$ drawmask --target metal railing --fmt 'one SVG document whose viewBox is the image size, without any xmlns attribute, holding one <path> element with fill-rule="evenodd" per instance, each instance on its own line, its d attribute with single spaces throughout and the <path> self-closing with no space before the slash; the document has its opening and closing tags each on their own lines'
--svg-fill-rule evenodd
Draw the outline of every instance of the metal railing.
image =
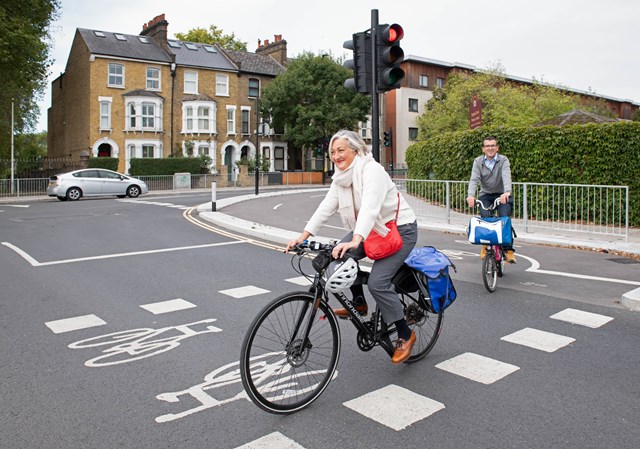
<svg viewBox="0 0 640 449">
<path fill-rule="evenodd" d="M 629 240 L 629 186 L 621 186 L 529 183 L 513 183 L 513 191 L 514 205 L 512 218 L 518 231 L 532 232 L 536 229 L 551 230 L 572 233 L 585 233 L 612 236 Z M 405 194 L 410 204 L 418 216 L 425 219 L 454 225 L 467 226 L 470 216 L 479 214 L 476 209 L 469 208 L 466 202 L 468 181 L 415 180 L 394 178 L 394 181 Z"/>
<path fill-rule="evenodd" d="M 513 183 L 514 206 L 512 218 L 518 231 L 530 232 L 537 229 L 606 235 L 623 238 L 628 242 L 629 230 L 629 186 L 578 185 L 570 184 Z M 394 177 L 394 181 L 404 193 L 419 218 L 454 225 L 467 226 L 470 216 L 477 215 L 477 210 L 468 207 L 466 202 L 468 181 L 413 180 Z M 12 184 L 10 179 L 0 179 L 0 198 L 5 197 L 45 196 L 49 178 L 18 178 Z M 150 191 L 178 190 L 173 175 L 139 176 L 149 187 Z M 190 175 L 190 189 L 211 189 L 211 182 L 220 179 L 216 174 Z M 295 181 L 295 185 L 312 183 L 311 177 L 298 176 L 292 180 L 283 171 L 280 185 L 290 185 L 289 181 Z M 273 184 L 265 181 L 267 174 L 261 180 L 262 186 Z"/>
</svg>

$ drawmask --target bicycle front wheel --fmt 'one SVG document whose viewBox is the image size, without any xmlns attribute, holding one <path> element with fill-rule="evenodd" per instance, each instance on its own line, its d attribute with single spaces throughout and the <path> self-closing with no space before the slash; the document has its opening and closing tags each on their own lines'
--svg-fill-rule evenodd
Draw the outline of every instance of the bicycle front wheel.
<svg viewBox="0 0 640 449">
<path fill-rule="evenodd" d="M 313 309 L 314 296 L 306 292 L 295 292 L 278 297 L 263 309 L 253 321 L 249 328 L 242 345 L 240 363 L 240 372 L 244 388 L 250 400 L 262 409 L 270 413 L 283 414 L 295 412 L 307 406 L 320 396 L 335 374 L 339 356 L 341 339 L 337 320 L 334 314 L 323 300 L 312 322 L 310 318 Z M 310 326 L 308 340 L 304 336 L 308 326 Z"/>
<path fill-rule="evenodd" d="M 498 271 L 495 258 L 493 256 L 489 251 L 482 262 L 482 268 L 483 282 L 486 289 L 490 292 L 494 292 L 496 288 L 498 275 Z"/>
</svg>

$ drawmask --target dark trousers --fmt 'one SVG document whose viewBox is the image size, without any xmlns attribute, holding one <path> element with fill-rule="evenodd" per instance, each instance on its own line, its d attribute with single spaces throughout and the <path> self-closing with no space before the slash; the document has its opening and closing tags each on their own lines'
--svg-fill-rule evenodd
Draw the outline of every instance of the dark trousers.
<svg viewBox="0 0 640 449">
<path fill-rule="evenodd" d="M 512 213 L 513 207 L 513 198 L 510 196 L 506 204 L 499 204 L 497 208 L 497 214 L 500 217 L 510 217 Z M 493 193 L 489 194 L 483 194 L 479 196 L 479 200 L 483 203 L 484 207 L 491 207 L 496 199 L 500 197 L 501 193 Z M 480 216 L 483 218 L 495 216 L 496 210 L 488 211 L 480 207 Z M 503 247 L 506 251 L 510 250 L 515 251 L 512 245 L 503 245 Z"/>
</svg>

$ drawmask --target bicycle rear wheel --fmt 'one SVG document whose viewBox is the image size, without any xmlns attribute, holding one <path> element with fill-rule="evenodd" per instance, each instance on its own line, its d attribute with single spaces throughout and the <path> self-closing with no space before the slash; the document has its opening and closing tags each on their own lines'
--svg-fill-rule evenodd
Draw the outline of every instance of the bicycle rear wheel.
<svg viewBox="0 0 640 449">
<path fill-rule="evenodd" d="M 306 292 L 295 292 L 278 297 L 263 309 L 252 322 L 242 344 L 240 363 L 240 372 L 244 388 L 250 400 L 262 409 L 270 413 L 285 414 L 297 411 L 311 404 L 325 390 L 335 373 L 339 357 L 341 339 L 336 317 L 324 301 L 320 303 L 319 309 L 312 323 L 308 340 L 303 342 L 305 332 L 313 307 L 314 297 Z"/>
<path fill-rule="evenodd" d="M 443 310 L 437 313 L 428 310 L 422 307 L 419 302 L 414 300 L 413 296 L 409 296 L 409 300 L 405 311 L 405 317 L 411 329 L 416 335 L 416 340 L 413 347 L 411 356 L 407 359 L 407 363 L 415 362 L 424 358 L 433 348 L 439 337 L 443 320 Z M 417 293 L 422 296 L 422 292 Z M 428 302 L 423 300 L 423 304 Z"/>
<path fill-rule="evenodd" d="M 495 259 L 493 254 L 489 251 L 482 262 L 482 268 L 483 282 L 486 289 L 490 292 L 494 292 L 497 284 L 498 272 Z"/>
</svg>

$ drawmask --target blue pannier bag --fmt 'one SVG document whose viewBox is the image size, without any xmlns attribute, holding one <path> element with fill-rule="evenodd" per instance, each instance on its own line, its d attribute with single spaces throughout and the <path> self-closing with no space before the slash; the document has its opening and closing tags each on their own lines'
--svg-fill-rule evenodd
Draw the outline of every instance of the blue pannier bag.
<svg viewBox="0 0 640 449">
<path fill-rule="evenodd" d="M 427 298 L 430 298 L 431 306 L 434 312 L 438 313 L 446 308 L 453 303 L 457 296 L 453 283 L 449 274 L 449 266 L 456 270 L 455 266 L 445 254 L 430 246 L 425 246 L 413 249 L 406 259 L 404 263 L 417 271 L 415 275 L 422 292 Z"/>
<path fill-rule="evenodd" d="M 487 218 L 471 217 L 468 229 L 468 241 L 473 244 L 504 245 L 511 245 L 513 242 L 514 231 L 511 222 L 510 217 L 485 217 Z"/>
</svg>

